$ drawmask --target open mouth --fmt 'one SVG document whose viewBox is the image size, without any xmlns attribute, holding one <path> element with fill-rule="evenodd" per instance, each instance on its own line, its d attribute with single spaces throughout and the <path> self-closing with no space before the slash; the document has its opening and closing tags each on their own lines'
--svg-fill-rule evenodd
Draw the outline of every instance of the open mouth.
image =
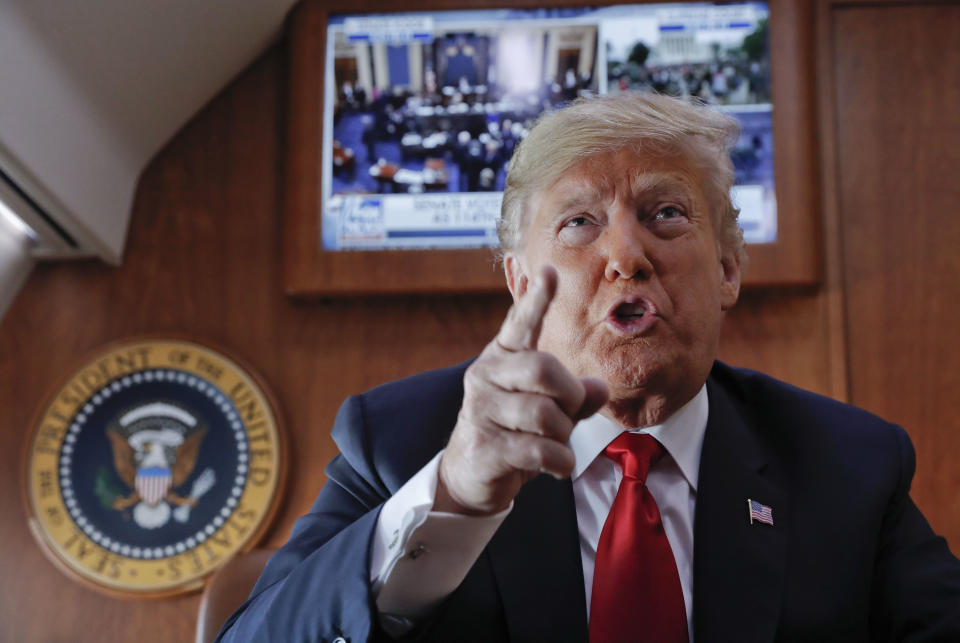
<svg viewBox="0 0 960 643">
<path fill-rule="evenodd" d="M 656 311 L 652 304 L 639 296 L 632 296 L 619 301 L 611 308 L 606 320 L 608 325 L 620 334 L 640 334 L 649 329 L 656 322 Z"/>
</svg>

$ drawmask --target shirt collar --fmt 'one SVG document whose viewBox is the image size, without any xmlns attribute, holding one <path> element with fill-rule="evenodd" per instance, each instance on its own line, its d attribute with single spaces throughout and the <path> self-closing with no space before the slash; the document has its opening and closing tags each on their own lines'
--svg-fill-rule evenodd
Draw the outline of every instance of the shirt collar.
<svg viewBox="0 0 960 643">
<path fill-rule="evenodd" d="M 575 454 L 576 464 L 571 479 L 576 480 L 602 452 L 608 444 L 622 432 L 629 430 L 652 435 L 673 458 L 693 490 L 697 489 L 699 465 L 709 409 L 707 391 L 705 383 L 697 394 L 663 423 L 639 429 L 627 429 L 598 413 L 577 423 L 570 436 L 569 445 Z"/>
</svg>

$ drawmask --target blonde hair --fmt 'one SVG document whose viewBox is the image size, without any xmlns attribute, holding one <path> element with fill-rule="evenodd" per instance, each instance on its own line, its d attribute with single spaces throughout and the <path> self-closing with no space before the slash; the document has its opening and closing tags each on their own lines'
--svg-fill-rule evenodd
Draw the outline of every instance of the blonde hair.
<svg viewBox="0 0 960 643">
<path fill-rule="evenodd" d="M 524 228 L 523 213 L 535 194 L 550 187 L 566 172 L 590 157 L 632 147 L 639 155 L 682 156 L 696 165 L 705 181 L 703 188 L 713 215 L 720 247 L 725 251 L 734 251 L 741 260 L 745 260 L 744 242 L 737 221 L 739 211 L 730 200 L 730 189 L 734 182 L 734 168 L 728 152 L 739 136 L 740 128 L 734 119 L 708 107 L 657 94 L 625 93 L 581 97 L 565 108 L 543 115 L 518 147 L 511 160 L 505 187 L 498 230 L 502 254 L 514 250 L 521 241 Z"/>
</svg>

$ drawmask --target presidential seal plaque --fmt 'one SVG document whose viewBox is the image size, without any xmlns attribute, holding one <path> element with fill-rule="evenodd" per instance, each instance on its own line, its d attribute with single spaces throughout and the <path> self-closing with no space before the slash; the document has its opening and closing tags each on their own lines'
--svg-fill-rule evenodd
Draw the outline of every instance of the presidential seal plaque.
<svg viewBox="0 0 960 643">
<path fill-rule="evenodd" d="M 281 490 L 284 441 L 270 397 L 252 374 L 218 351 L 182 339 L 132 341 L 107 347 L 72 374 L 47 403 L 31 433 L 26 462 L 26 499 L 31 530 L 49 557 L 68 574 L 108 594 L 141 597 L 167 596 L 199 589 L 206 577 L 238 552 L 250 549 L 271 522 Z"/>
</svg>

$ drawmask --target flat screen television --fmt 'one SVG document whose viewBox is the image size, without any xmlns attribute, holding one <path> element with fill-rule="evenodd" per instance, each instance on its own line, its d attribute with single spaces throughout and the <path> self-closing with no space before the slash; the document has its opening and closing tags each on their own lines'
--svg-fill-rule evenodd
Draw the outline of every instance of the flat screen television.
<svg viewBox="0 0 960 643">
<path fill-rule="evenodd" d="M 553 10 L 540 7 L 542 0 L 408 0 L 401 9 L 391 0 L 300 0 L 287 20 L 288 88 L 284 177 L 282 267 L 285 292 L 297 297 L 429 293 L 505 292 L 503 275 L 491 250 L 509 155 L 539 114 L 585 93 L 650 90 L 697 97 L 737 117 L 744 131 L 732 154 L 737 182 L 733 196 L 740 208 L 750 261 L 744 280 L 745 287 L 814 285 L 821 280 L 812 5 L 804 0 L 779 0 L 769 3 L 661 3 L 584 6 L 580 0 L 556 0 Z"/>
<path fill-rule="evenodd" d="M 698 3 L 622 5 L 590 8 L 457 10 L 383 14 L 330 14 L 327 19 L 323 105 L 322 184 L 322 247 L 324 251 L 434 250 L 496 247 L 496 228 L 505 177 L 512 153 L 542 112 L 555 109 L 584 94 L 630 91 L 653 91 L 700 100 L 738 119 L 743 131 L 732 153 L 736 179 L 733 196 L 747 243 L 760 244 L 777 241 L 777 205 L 774 176 L 771 68 L 768 41 L 769 10 L 765 3 Z"/>
</svg>

